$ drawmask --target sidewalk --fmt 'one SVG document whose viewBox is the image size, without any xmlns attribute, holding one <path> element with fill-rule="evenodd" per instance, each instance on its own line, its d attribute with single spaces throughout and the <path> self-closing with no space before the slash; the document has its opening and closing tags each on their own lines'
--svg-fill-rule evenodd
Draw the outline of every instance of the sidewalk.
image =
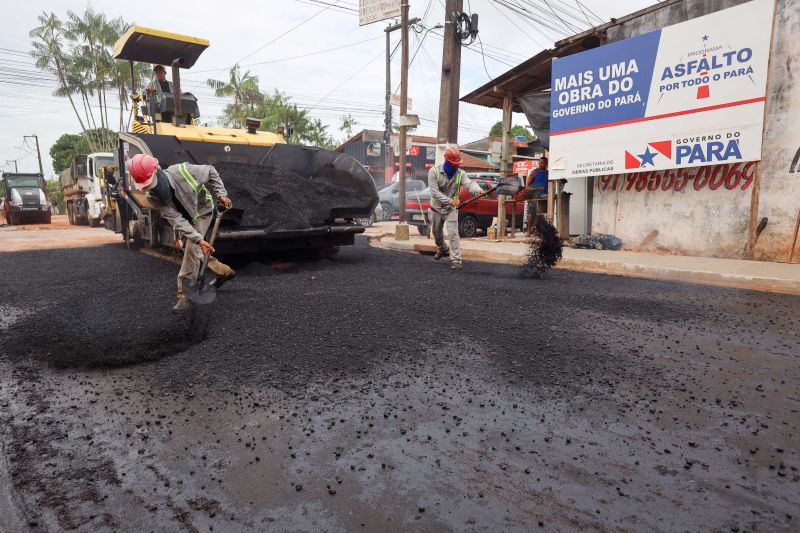
<svg viewBox="0 0 800 533">
<path fill-rule="evenodd" d="M 565 247 L 562 259 L 556 267 L 577 271 L 716 285 L 756 290 L 796 294 L 800 294 L 800 264 L 791 264 L 699 257 L 665 255 L 620 251 L 574 249 Z M 484 238 L 461 239 L 462 257 L 466 260 L 523 265 L 526 260 L 527 245 L 520 238 L 503 241 L 490 241 Z M 391 250 L 433 254 L 436 250 L 433 240 L 418 236 L 413 226 L 410 241 L 396 241 L 393 233 L 396 222 L 376 224 L 366 232 L 373 245 Z"/>
</svg>

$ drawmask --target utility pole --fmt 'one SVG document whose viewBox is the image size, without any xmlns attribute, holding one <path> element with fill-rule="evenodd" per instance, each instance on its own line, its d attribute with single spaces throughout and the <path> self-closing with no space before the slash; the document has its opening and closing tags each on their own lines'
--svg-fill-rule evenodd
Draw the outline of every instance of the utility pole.
<svg viewBox="0 0 800 533">
<path fill-rule="evenodd" d="M 385 155 L 385 168 L 391 168 L 393 174 L 394 160 L 393 154 L 390 153 L 389 148 L 392 132 L 391 90 L 391 49 L 390 36 L 391 32 L 401 28 L 402 24 L 389 25 L 385 28 L 386 38 L 386 66 L 385 109 L 385 128 L 384 133 Z M 416 17 L 408 21 L 408 25 L 412 25 L 422 20 Z"/>
<path fill-rule="evenodd" d="M 439 144 L 457 144 L 458 126 L 459 102 L 461 54 L 461 42 L 457 37 L 454 22 L 456 22 L 454 14 L 463 12 L 463 0 L 446 0 L 445 13 L 443 50 L 439 113 L 437 139 Z"/>
<path fill-rule="evenodd" d="M 386 58 L 385 89 L 385 119 L 384 142 L 388 145 L 390 141 L 392 131 L 391 114 L 391 49 L 390 34 L 397 25 L 390 25 L 385 29 L 386 41 Z"/>
<path fill-rule="evenodd" d="M 401 0 L 401 28 L 402 42 L 400 100 L 400 118 L 399 153 L 399 222 L 402 226 L 406 221 L 405 212 L 406 186 L 406 157 L 407 135 L 407 126 L 402 124 L 407 113 L 408 85 L 408 68 L 409 54 L 408 37 L 409 21 L 408 17 L 409 13 L 409 0 Z"/>
<path fill-rule="evenodd" d="M 391 169 L 392 175 L 394 170 L 394 158 L 390 148 L 390 144 L 392 131 L 391 104 L 391 58 L 390 37 L 392 24 L 385 29 L 386 41 L 386 72 L 385 76 L 386 80 L 385 97 L 385 119 L 384 142 L 384 181 L 390 176 L 386 169 Z"/>
<path fill-rule="evenodd" d="M 35 134 L 34 134 L 27 136 L 23 136 L 24 139 L 31 138 L 35 139 L 38 161 L 40 173 L 43 177 L 44 176 L 43 167 L 40 149 L 38 140 L 38 136 Z"/>
</svg>

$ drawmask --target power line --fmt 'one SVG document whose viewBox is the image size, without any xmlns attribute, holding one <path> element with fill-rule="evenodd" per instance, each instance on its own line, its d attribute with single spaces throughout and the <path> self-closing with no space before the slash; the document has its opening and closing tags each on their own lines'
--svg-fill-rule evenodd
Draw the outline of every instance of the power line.
<svg viewBox="0 0 800 533">
<path fill-rule="evenodd" d="M 263 61 L 244 65 L 240 65 L 240 67 L 245 68 L 261 65 L 286 61 L 313 56 L 350 47 L 384 38 L 383 36 L 377 36 L 371 38 L 335 47 L 299 55 L 276 59 Z M 193 71 L 193 74 L 212 72 L 217 72 L 221 69 L 207 69 L 205 70 L 197 70 Z"/>
<path fill-rule="evenodd" d="M 385 51 L 381 50 L 380 52 L 358 70 L 329 92 L 324 96 L 313 106 L 308 111 L 312 110 L 328 96 L 339 89 L 346 83 L 369 66 L 373 62 L 383 55 Z"/>
<path fill-rule="evenodd" d="M 335 0 L 334 3 L 325 7 L 309 17 L 287 30 L 283 33 L 272 39 L 252 52 L 246 55 L 237 61 L 236 64 L 241 63 L 245 59 L 252 56 L 283 37 L 310 21 L 322 13 L 328 10 L 333 5 L 338 4 L 340 0 Z"/>
</svg>

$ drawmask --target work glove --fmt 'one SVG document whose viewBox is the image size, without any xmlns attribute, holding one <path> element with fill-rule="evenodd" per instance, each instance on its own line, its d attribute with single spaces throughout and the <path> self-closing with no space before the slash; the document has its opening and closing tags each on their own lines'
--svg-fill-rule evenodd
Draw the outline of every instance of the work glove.
<svg viewBox="0 0 800 533">
<path fill-rule="evenodd" d="M 199 241 L 198 242 L 198 246 L 199 245 L 203 254 L 203 255 L 212 253 L 215 251 L 213 247 L 206 241 L 205 240 L 201 240 Z"/>
<path fill-rule="evenodd" d="M 232 208 L 233 204 L 231 200 L 226 196 L 219 196 L 217 200 L 219 205 L 221 208 L 226 210 Z"/>
</svg>

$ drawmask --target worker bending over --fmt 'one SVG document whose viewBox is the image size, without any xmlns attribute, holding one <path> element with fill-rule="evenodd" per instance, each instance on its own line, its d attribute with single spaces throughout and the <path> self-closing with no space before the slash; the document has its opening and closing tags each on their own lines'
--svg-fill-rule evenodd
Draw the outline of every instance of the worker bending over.
<svg viewBox="0 0 800 533">
<path fill-rule="evenodd" d="M 149 198 L 160 213 L 184 240 L 184 255 L 177 282 L 177 302 L 172 311 L 179 313 L 189 311 L 193 305 L 183 292 L 183 279 L 192 279 L 197 275 L 203 254 L 215 252 L 213 248 L 204 238 L 211 222 L 214 211 L 214 200 L 206 185 L 210 187 L 220 207 L 227 210 L 233 205 L 216 169 L 212 165 L 177 164 L 161 170 L 157 159 L 145 154 L 137 154 L 128 163 L 128 169 L 135 182 L 137 189 L 146 191 Z M 211 256 L 207 266 L 217 277 L 215 282 L 217 288 L 235 277 L 235 271 Z"/>
<path fill-rule="evenodd" d="M 483 192 L 480 186 L 468 178 L 464 172 L 459 167 L 463 161 L 458 147 L 452 146 L 446 149 L 444 153 L 444 163 L 440 166 L 435 166 L 430 169 L 428 179 L 431 196 L 430 209 L 431 228 L 437 248 L 434 259 L 439 260 L 447 254 L 448 250 L 444 242 L 443 229 L 446 224 L 449 237 L 449 252 L 452 263 L 450 268 L 456 270 L 462 268 L 458 227 L 458 208 L 460 204 L 459 196 L 461 186 L 465 186 L 473 197 Z"/>
</svg>

